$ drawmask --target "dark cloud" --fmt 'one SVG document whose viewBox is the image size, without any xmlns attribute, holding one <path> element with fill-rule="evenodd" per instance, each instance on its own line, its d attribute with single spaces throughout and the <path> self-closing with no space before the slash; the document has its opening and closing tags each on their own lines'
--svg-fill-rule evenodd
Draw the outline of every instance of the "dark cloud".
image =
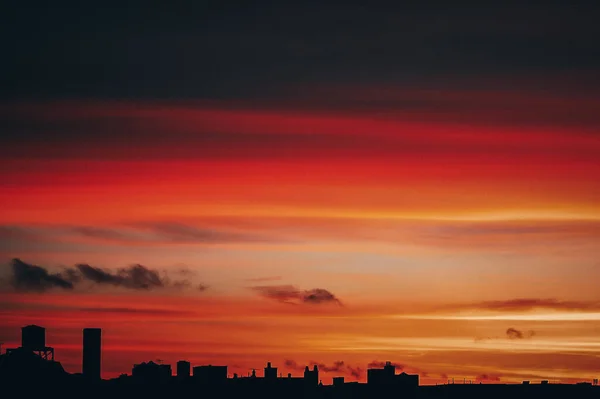
<svg viewBox="0 0 600 399">
<path fill-rule="evenodd" d="M 76 267 L 80 271 L 84 278 L 98 284 L 106 284 L 128 288 L 146 290 L 165 287 L 166 284 L 157 271 L 149 269 L 141 265 L 133 265 L 128 268 L 119 269 L 115 274 L 107 270 L 85 264 L 81 264 Z"/>
<path fill-rule="evenodd" d="M 197 290 L 202 292 L 207 290 L 208 288 L 209 290 L 209 286 L 202 284 L 198 284 L 196 287 Z"/>
<path fill-rule="evenodd" d="M 334 303 L 341 306 L 342 304 L 340 300 L 333 294 L 329 290 L 318 288 L 306 290 L 301 290 L 291 285 L 281 285 L 279 286 L 256 286 L 251 288 L 259 293 L 261 296 L 281 302 L 291 304 L 315 304 Z"/>
<path fill-rule="evenodd" d="M 20 291 L 32 291 L 43 292 L 53 288 L 72 290 L 74 287 L 73 281 L 69 280 L 70 274 L 50 273 L 45 269 L 39 266 L 24 262 L 19 259 L 14 259 L 11 261 L 12 275 L 11 284 L 16 289 Z"/>
<path fill-rule="evenodd" d="M 171 280 L 166 272 L 161 273 L 157 270 L 151 269 L 139 264 L 134 265 L 113 271 L 85 264 L 79 264 L 72 268 L 65 268 L 61 273 L 52 273 L 43 267 L 29 264 L 14 258 L 11 262 L 11 273 L 8 280 L 13 288 L 22 291 L 37 291 L 42 292 L 52 288 L 59 288 L 71 290 L 81 283 L 89 283 L 100 286 L 106 285 L 136 290 L 146 290 L 170 288 L 180 290 L 192 288 L 198 291 L 204 291 L 208 289 L 208 285 L 195 283 L 188 279 L 181 279 Z"/>
<path fill-rule="evenodd" d="M 307 290 L 302 293 L 302 301 L 308 303 L 316 303 L 314 304 L 333 302 L 333 303 L 342 304 L 337 297 L 327 290 L 319 288 Z"/>
<path fill-rule="evenodd" d="M 506 334 L 507 338 L 512 339 L 522 339 L 531 338 L 535 335 L 535 331 L 531 330 L 525 332 L 511 327 L 506 330 Z"/>
</svg>

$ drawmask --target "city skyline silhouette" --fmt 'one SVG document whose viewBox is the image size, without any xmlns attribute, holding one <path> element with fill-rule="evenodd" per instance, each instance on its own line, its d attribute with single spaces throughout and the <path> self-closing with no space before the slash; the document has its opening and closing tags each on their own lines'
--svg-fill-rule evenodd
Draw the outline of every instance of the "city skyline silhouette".
<svg viewBox="0 0 600 399">
<path fill-rule="evenodd" d="M 318 365 L 305 365 L 302 376 L 293 376 L 291 372 L 284 376 L 271 362 L 267 362 L 262 376 L 254 369 L 247 376 L 229 373 L 227 365 L 194 365 L 186 360 L 178 360 L 175 374 L 171 365 L 163 363 L 160 359 L 134 364 L 130 374 L 124 373 L 113 379 L 101 379 L 102 357 L 102 330 L 98 328 L 83 328 L 82 333 L 83 356 L 81 373 L 67 373 L 62 366 L 54 357 L 54 348 L 47 345 L 45 327 L 29 325 L 21 328 L 21 345 L 16 348 L 6 348 L 5 352 L 0 354 L 0 381 L 5 389 L 15 389 L 22 395 L 30 395 L 47 389 L 44 385 L 60 390 L 66 397 L 84 392 L 93 397 L 143 395 L 149 397 L 160 397 L 165 394 L 176 395 L 189 395 L 201 393 L 205 395 L 218 395 L 222 397 L 257 396 L 276 397 L 280 396 L 313 398 L 328 397 L 350 398 L 377 395 L 412 397 L 453 397 L 462 398 L 480 395 L 503 396 L 509 393 L 517 397 L 527 397 L 538 394 L 551 395 L 576 395 L 580 397 L 595 397 L 600 391 L 597 378 L 590 382 L 580 382 L 573 384 L 556 384 L 544 379 L 535 385 L 529 380 L 516 384 L 492 383 L 483 388 L 483 382 L 464 381 L 456 387 L 454 376 L 445 383 L 429 386 L 419 385 L 419 375 L 411 375 L 404 372 L 396 373 L 397 365 L 390 361 L 369 365 L 366 383 L 346 382 L 343 376 L 333 377 L 331 385 L 324 385 L 320 378 Z"/>
</svg>

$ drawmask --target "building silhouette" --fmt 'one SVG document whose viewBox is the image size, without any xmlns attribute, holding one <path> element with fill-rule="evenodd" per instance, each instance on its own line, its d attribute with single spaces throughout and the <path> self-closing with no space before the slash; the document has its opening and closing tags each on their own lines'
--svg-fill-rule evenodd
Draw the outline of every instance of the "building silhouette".
<svg viewBox="0 0 600 399">
<path fill-rule="evenodd" d="M 156 383 L 165 382 L 169 380 L 172 376 L 171 365 L 159 364 L 152 361 L 148 362 L 143 362 L 139 364 L 135 364 L 132 369 L 132 377 L 138 380 L 150 383 Z"/>
<path fill-rule="evenodd" d="M 101 377 L 101 328 L 83 328 L 83 344 L 82 367 L 82 373 L 86 378 L 99 380 Z"/>
<path fill-rule="evenodd" d="M 35 353 L 47 360 L 54 360 L 54 348 L 46 346 L 46 332 L 45 328 L 35 325 L 29 325 L 21 328 L 21 348 Z M 7 350 L 11 351 L 12 349 Z"/>
<path fill-rule="evenodd" d="M 268 380 L 276 380 L 277 378 L 277 368 L 275 368 L 271 366 L 271 362 L 268 362 L 267 365 L 268 366 L 264 368 L 264 378 Z"/>
<path fill-rule="evenodd" d="M 332 381 L 332 385 L 335 386 L 343 386 L 345 382 L 345 378 L 343 377 L 333 377 Z"/>
<path fill-rule="evenodd" d="M 220 366 L 207 365 L 203 366 L 199 366 L 193 367 L 193 378 L 198 381 L 203 383 L 212 384 L 218 384 L 226 382 L 228 370 L 227 366 Z"/>
<path fill-rule="evenodd" d="M 191 366 L 190 362 L 183 360 L 181 360 L 177 362 L 177 377 L 180 379 L 186 378 L 190 377 L 191 370 Z"/>
<path fill-rule="evenodd" d="M 314 365 L 312 370 L 311 371 L 307 365 L 304 372 L 304 380 L 307 386 L 311 387 L 315 387 L 318 386 L 319 382 L 319 373 L 317 365 Z"/>
<path fill-rule="evenodd" d="M 378 369 L 376 368 L 367 369 L 367 384 L 371 386 L 389 388 L 393 387 L 400 388 L 416 388 L 419 384 L 419 375 L 411 375 L 404 372 L 397 375 L 395 372 L 395 366 L 391 362 L 387 361 L 383 368 Z"/>
</svg>

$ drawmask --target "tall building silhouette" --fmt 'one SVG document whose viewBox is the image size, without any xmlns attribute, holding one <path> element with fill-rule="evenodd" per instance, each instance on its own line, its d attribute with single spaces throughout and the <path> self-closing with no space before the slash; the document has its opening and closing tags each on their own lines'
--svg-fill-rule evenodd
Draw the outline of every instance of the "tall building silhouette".
<svg viewBox="0 0 600 399">
<path fill-rule="evenodd" d="M 183 360 L 181 360 L 177 362 L 177 377 L 181 379 L 184 378 L 190 377 L 191 371 L 191 366 L 190 362 Z"/>
<path fill-rule="evenodd" d="M 85 328 L 83 331 L 83 351 L 82 372 L 85 377 L 92 379 L 101 379 L 101 328 Z"/>
</svg>

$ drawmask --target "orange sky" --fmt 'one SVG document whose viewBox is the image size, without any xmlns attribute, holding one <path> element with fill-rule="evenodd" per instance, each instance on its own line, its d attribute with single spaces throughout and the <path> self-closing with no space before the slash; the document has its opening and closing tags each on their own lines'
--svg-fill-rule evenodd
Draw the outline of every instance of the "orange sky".
<svg viewBox="0 0 600 399">
<path fill-rule="evenodd" d="M 336 374 L 364 381 L 369 362 L 390 360 L 421 376 L 422 383 L 444 382 L 448 377 L 508 381 L 548 379 L 566 381 L 596 378 L 600 367 L 600 295 L 596 287 L 600 277 L 600 134 L 592 115 L 595 102 L 511 93 L 414 92 L 390 93 L 390 99 L 424 98 L 466 105 L 461 112 L 426 111 L 397 113 L 361 109 L 329 110 L 299 98 L 298 104 L 266 105 L 204 103 L 62 102 L 2 106 L 2 114 L 20 134 L 6 143 L 0 163 L 0 246 L 5 283 L 0 298 L 0 343 L 17 345 L 21 326 L 33 323 L 48 327 L 47 339 L 68 371 L 80 372 L 81 328 L 98 326 L 104 329 L 103 377 L 130 372 L 131 364 L 159 358 L 171 364 L 186 358 L 194 364 L 228 364 L 232 372 L 245 373 L 270 361 L 284 372 L 301 373 L 295 364 L 321 363 L 334 369 L 322 375 L 325 384 Z M 170 279 L 162 286 L 146 290 L 104 283 L 78 282 L 72 291 L 54 287 L 42 292 L 24 292 L 11 287 L 12 258 L 56 272 L 84 263 L 111 272 L 138 263 Z M 337 300 L 306 300 L 312 289 L 324 289 Z M 374 88 L 356 88 L 354 92 L 368 97 Z M 469 105 L 480 104 L 480 111 L 468 113 Z M 178 278 L 188 282 L 184 288 L 174 283 Z M 348 89 L 336 88 L 342 98 Z M 509 327 L 522 334 L 508 334 Z"/>
</svg>

